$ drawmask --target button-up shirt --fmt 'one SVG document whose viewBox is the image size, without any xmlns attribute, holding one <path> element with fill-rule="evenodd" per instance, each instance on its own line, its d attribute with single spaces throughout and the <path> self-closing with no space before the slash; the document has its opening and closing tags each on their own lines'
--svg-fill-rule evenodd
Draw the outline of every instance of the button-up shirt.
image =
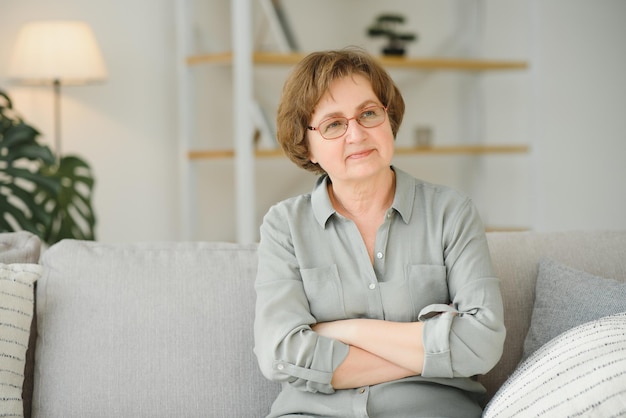
<svg viewBox="0 0 626 418">
<path fill-rule="evenodd" d="M 264 217 L 258 253 L 259 261 L 256 283 L 255 352 L 262 372 L 269 379 L 283 383 L 283 389 L 273 406 L 274 416 L 296 413 L 326 416 L 367 416 L 367 409 L 385 409 L 381 402 L 398 404 L 408 412 L 418 406 L 420 385 L 437 388 L 441 392 L 462 390 L 471 396 L 480 395 L 485 389 L 470 376 L 486 373 L 500 358 L 505 334 L 502 303 L 498 280 L 493 272 L 483 224 L 471 200 L 453 189 L 423 182 L 392 166 L 396 174 L 396 187 L 394 200 L 377 232 L 373 263 L 355 223 L 336 212 L 328 195 L 329 178 L 325 175 L 319 178 L 312 193 L 291 198 L 274 205 Z M 352 318 L 370 318 L 401 322 L 424 321 L 423 342 L 425 355 L 422 375 L 353 390 L 336 390 L 330 385 L 333 372 L 347 356 L 349 346 L 337 340 L 320 336 L 310 329 L 316 323 Z"/>
</svg>

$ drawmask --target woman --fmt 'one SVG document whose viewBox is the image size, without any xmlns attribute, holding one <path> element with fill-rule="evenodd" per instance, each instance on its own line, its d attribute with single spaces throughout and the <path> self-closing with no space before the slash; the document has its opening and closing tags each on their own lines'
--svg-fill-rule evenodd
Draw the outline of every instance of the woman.
<svg viewBox="0 0 626 418">
<path fill-rule="evenodd" d="M 470 377 L 488 372 L 500 358 L 505 333 L 499 283 L 493 274 L 483 225 L 471 201 L 454 190 L 423 182 L 392 166 L 395 138 L 404 114 L 404 100 L 391 78 L 368 54 L 356 49 L 312 53 L 303 59 L 285 83 L 277 118 L 278 140 L 286 154 L 300 167 L 321 174 L 312 193 L 285 200 L 270 208 L 262 224 L 256 287 L 255 350 L 262 372 L 270 380 L 282 382 L 282 390 L 272 407 L 270 416 L 377 417 L 478 417 L 484 388 Z"/>
</svg>

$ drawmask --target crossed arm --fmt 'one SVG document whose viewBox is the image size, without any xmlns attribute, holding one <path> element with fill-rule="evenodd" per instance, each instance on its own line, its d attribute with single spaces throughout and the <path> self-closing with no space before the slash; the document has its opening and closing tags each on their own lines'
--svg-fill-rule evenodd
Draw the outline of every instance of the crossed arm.
<svg viewBox="0 0 626 418">
<path fill-rule="evenodd" d="M 335 339 L 349 345 L 349 354 L 333 374 L 332 385 L 335 389 L 344 389 L 376 384 L 421 374 L 424 357 L 424 351 L 422 341 L 423 324 L 419 322 L 395 322 L 371 319 L 350 319 L 316 324 L 311 328 L 321 336 Z"/>
</svg>

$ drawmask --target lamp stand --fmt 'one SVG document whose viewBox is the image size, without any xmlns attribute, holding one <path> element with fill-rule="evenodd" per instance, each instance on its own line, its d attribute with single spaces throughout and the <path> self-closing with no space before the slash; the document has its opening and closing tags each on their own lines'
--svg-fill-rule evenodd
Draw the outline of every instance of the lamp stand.
<svg viewBox="0 0 626 418">
<path fill-rule="evenodd" d="M 55 144 L 55 151 L 60 163 L 61 155 L 61 97 L 60 93 L 61 87 L 61 83 L 59 79 L 54 79 L 53 83 L 54 97 L 54 130 L 55 134 L 54 138 Z"/>
</svg>

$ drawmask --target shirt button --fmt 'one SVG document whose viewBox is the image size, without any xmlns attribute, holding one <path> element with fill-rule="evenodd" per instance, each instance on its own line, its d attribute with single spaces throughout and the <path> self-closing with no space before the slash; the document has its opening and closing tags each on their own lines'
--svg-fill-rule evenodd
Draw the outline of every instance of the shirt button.
<svg viewBox="0 0 626 418">
<path fill-rule="evenodd" d="M 277 368 L 278 370 L 282 370 L 284 369 L 284 365 L 283 364 L 279 364 L 278 366 L 277 364 Z"/>
<path fill-rule="evenodd" d="M 375 283 L 371 283 L 369 286 L 369 289 L 374 290 L 376 288 L 376 284 Z"/>
<path fill-rule="evenodd" d="M 383 254 L 382 252 L 378 252 L 376 255 L 376 256 L 378 259 L 382 259 L 383 258 Z"/>
<path fill-rule="evenodd" d="M 363 394 L 365 392 L 365 388 L 360 388 L 359 390 L 359 394 Z"/>
</svg>

